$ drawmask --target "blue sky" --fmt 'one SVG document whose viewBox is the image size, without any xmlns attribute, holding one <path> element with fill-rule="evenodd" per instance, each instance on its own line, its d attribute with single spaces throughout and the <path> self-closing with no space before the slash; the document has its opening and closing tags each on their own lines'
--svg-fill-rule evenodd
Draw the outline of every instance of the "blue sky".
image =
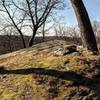
<svg viewBox="0 0 100 100">
<path fill-rule="evenodd" d="M 91 20 L 91 21 L 95 21 L 94 20 L 100 21 L 100 0 L 83 0 L 83 1 L 88 12 L 89 16 Z M 65 16 L 64 14 L 65 22 L 66 23 L 68 24 L 66 25 L 73 25 L 77 24 L 76 18 L 71 5 L 70 0 L 66 0 L 67 4 L 70 9 L 65 10 L 64 12 Z"/>
</svg>

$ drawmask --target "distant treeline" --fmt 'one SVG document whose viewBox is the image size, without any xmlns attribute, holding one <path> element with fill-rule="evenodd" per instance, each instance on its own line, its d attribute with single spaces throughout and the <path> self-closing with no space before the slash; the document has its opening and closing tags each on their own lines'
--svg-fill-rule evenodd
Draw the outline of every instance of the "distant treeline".
<svg viewBox="0 0 100 100">
<path fill-rule="evenodd" d="M 20 36 L 12 36 L 4 35 L 0 35 L 0 55 L 3 54 L 11 52 L 18 50 L 23 49 L 23 47 Z M 81 39 L 80 38 L 68 37 L 64 37 L 58 36 L 60 37 L 52 36 L 48 36 L 47 38 L 46 36 L 44 40 L 43 37 L 36 37 L 34 43 L 34 45 L 40 43 L 48 41 L 52 41 L 56 39 L 57 40 L 64 40 L 69 44 L 74 44 L 81 45 Z M 31 37 L 27 36 L 24 36 L 26 44 L 28 44 L 29 38 Z M 100 43 L 100 38 L 97 38 L 97 42 Z"/>
<path fill-rule="evenodd" d="M 12 36 L 4 35 L 0 35 L 0 54 L 3 54 L 11 52 L 18 50 L 23 49 L 23 44 L 22 44 L 20 36 Z M 40 43 L 48 41 L 52 41 L 56 39 L 59 40 L 64 40 L 69 44 L 73 44 L 71 43 L 77 44 L 81 44 L 81 39 L 79 38 L 75 39 L 77 38 L 66 37 L 64 37 L 58 36 L 60 37 L 52 36 L 48 36 L 50 37 L 45 37 L 45 39 L 42 38 L 44 37 L 36 37 L 34 43 L 34 45 Z M 28 42 L 30 38 L 30 36 L 24 36 L 26 44 L 28 45 Z"/>
</svg>

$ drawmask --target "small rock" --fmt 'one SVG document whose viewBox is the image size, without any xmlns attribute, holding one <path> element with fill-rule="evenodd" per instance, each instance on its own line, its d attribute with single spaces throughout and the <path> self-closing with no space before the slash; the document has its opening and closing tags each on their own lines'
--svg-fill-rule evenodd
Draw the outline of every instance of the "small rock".
<svg viewBox="0 0 100 100">
<path fill-rule="evenodd" d="M 55 56 L 59 56 L 63 55 L 63 48 L 61 48 L 57 49 L 55 52 L 54 50 L 54 54 Z"/>
</svg>

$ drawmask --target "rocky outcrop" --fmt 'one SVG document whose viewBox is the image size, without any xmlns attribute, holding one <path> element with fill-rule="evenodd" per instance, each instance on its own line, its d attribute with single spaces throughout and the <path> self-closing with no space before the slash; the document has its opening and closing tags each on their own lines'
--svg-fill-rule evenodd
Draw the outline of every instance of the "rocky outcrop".
<svg viewBox="0 0 100 100">
<path fill-rule="evenodd" d="M 54 51 L 54 55 L 60 56 L 63 55 L 74 54 L 72 53 L 78 54 L 80 52 L 77 50 L 77 46 L 75 45 L 64 45 L 63 47 L 59 48 L 58 49 Z"/>
</svg>

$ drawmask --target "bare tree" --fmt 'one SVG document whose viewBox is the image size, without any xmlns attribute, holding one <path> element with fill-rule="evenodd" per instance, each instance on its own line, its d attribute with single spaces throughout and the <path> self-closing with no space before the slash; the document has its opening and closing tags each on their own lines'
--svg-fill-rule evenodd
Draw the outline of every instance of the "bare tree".
<svg viewBox="0 0 100 100">
<path fill-rule="evenodd" d="M 93 30 L 96 36 L 98 37 L 100 34 L 100 22 L 98 21 L 93 21 L 92 24 Z"/>
<path fill-rule="evenodd" d="M 32 23 L 31 27 L 32 31 L 32 37 L 30 38 L 28 46 L 32 46 L 33 42 L 38 30 L 47 20 L 48 19 L 50 19 L 50 15 L 54 13 L 52 12 L 55 11 L 58 9 L 62 9 L 63 7 L 63 0 L 26 0 L 24 1 L 25 7 L 23 7 L 23 8 L 18 5 L 16 5 L 16 4 L 13 0 L 13 2 L 17 8 L 18 8 L 27 14 L 27 16 L 28 20 Z"/>
<path fill-rule="evenodd" d="M 2 11 L 7 13 L 14 27 L 16 28 L 20 35 L 22 40 L 23 46 L 25 49 L 26 47 L 26 46 L 23 34 L 20 28 L 22 27 L 19 28 L 18 25 L 14 19 L 14 15 L 16 12 L 16 8 L 15 10 L 12 15 L 11 13 L 10 15 L 10 11 L 8 9 L 11 4 L 10 3 L 6 4 L 7 1 L 3 0 L 1 0 L 2 4 L 3 8 L 4 6 L 4 10 L 2 10 Z"/>
<path fill-rule="evenodd" d="M 45 22 L 42 26 L 41 32 L 42 36 L 42 40 L 45 41 L 46 34 L 49 34 L 50 30 L 51 28 L 52 30 L 53 24 L 49 23 L 50 22 Z M 52 25 L 49 25 L 49 27 L 45 25 L 50 24 Z"/>
<path fill-rule="evenodd" d="M 54 29 L 56 36 L 63 36 L 61 37 L 66 36 L 67 36 L 66 30 L 66 26 L 63 24 L 59 23 L 58 25 L 56 24 L 54 28 Z"/>
<path fill-rule="evenodd" d="M 8 50 L 6 51 L 12 52 L 14 48 L 13 45 L 12 38 L 11 34 L 12 36 L 13 31 L 12 27 L 7 26 L 9 27 L 7 27 L 6 25 L 5 28 L 1 31 L 5 32 L 2 34 L 5 35 L 6 39 L 5 41 L 6 41 L 7 48 Z"/>
<path fill-rule="evenodd" d="M 81 33 L 82 42 L 84 47 L 85 47 L 89 50 L 94 52 L 94 51 L 98 52 L 97 44 L 96 41 L 93 30 L 91 24 L 87 11 L 84 5 L 82 0 L 71 0 L 72 5 L 74 9 L 78 22 Z"/>
</svg>

